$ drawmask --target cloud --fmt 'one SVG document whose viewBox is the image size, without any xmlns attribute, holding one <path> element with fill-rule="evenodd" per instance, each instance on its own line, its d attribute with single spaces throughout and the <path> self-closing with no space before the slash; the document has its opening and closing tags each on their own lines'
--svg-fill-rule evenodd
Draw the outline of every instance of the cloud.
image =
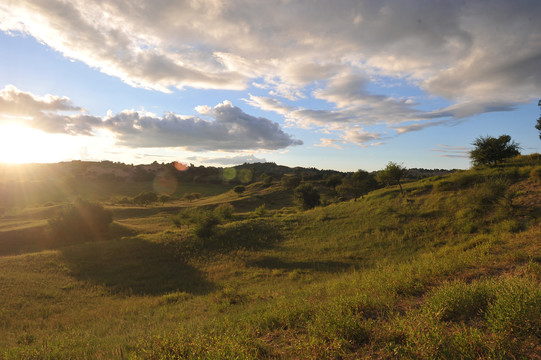
<svg viewBox="0 0 541 360">
<path fill-rule="evenodd" d="M 383 123 L 392 126 L 413 121 L 436 119 L 452 121 L 491 111 L 508 111 L 518 104 L 529 102 L 541 94 L 541 24 L 534 15 L 541 13 L 541 3 L 537 0 L 512 1 L 504 0 L 459 2 L 454 0 L 432 1 L 401 1 L 397 0 L 365 1 L 335 0 L 253 2 L 246 0 L 219 1 L 207 0 L 177 2 L 144 0 L 135 2 L 126 0 L 19 0 L 0 4 L 0 29 L 6 32 L 28 34 L 67 57 L 79 60 L 90 66 L 133 85 L 166 92 L 187 87 L 210 89 L 245 89 L 251 84 L 269 92 L 265 97 L 250 97 L 249 104 L 287 116 L 290 125 L 304 127 L 343 124 L 367 126 Z M 374 93 L 369 86 L 390 78 L 398 79 L 425 92 L 419 100 L 429 105 L 412 104 L 410 99 Z M 278 98 L 285 98 L 293 102 L 310 97 L 329 103 L 326 109 L 284 105 Z M 430 98 L 439 97 L 451 103 L 450 107 L 430 110 Z M 203 126 L 194 120 L 192 127 Z"/>
<path fill-rule="evenodd" d="M 100 126 L 101 120 L 100 118 L 84 114 L 84 109 L 73 104 L 69 98 L 50 95 L 46 95 L 42 97 L 36 96 L 30 93 L 22 91 L 11 85 L 7 85 L 0 92 L 0 122 L 21 122 L 26 126 L 41 130 L 50 133 L 57 133 L 90 135 L 93 127 Z M 66 115 L 62 112 L 76 112 L 76 115 Z"/>
<path fill-rule="evenodd" d="M 226 157 L 191 157 L 186 160 L 196 161 L 208 164 L 216 164 L 226 166 L 238 165 L 246 163 L 265 163 L 267 159 L 263 158 L 258 158 L 252 154 L 250 155 L 242 155 Z"/>
<path fill-rule="evenodd" d="M 181 116 L 170 113 L 162 117 L 141 116 L 137 111 L 124 111 L 112 117 L 105 119 L 103 126 L 115 134 L 120 145 L 132 147 L 178 147 L 193 151 L 202 151 L 217 150 L 230 151 L 252 149 L 261 149 L 274 150 L 296 145 L 302 145 L 302 141 L 293 138 L 281 130 L 279 124 L 264 118 L 251 116 L 229 102 L 225 101 L 211 109 L 207 107 L 198 107 L 201 112 L 202 108 L 206 116 L 212 117 L 213 121 L 205 120 L 197 117 Z"/>
<path fill-rule="evenodd" d="M 460 146 L 438 145 L 438 147 L 434 149 L 430 150 L 434 152 L 440 153 L 439 157 L 456 158 L 470 158 L 469 154 L 472 148 Z"/>
<path fill-rule="evenodd" d="M 343 149 L 343 147 L 339 144 L 343 144 L 345 142 L 344 141 L 337 139 L 335 139 L 323 138 L 319 140 L 322 141 L 318 144 L 313 145 L 319 147 L 332 147 L 338 149 Z"/>
<path fill-rule="evenodd" d="M 110 113 L 104 118 L 84 114 L 82 108 L 73 105 L 69 99 L 48 95 L 42 98 L 19 90 L 12 86 L 8 86 L 0 92 L 0 120 L 20 121 L 26 126 L 35 128 L 50 133 L 61 133 L 73 135 L 92 135 L 97 129 L 106 129 L 115 135 L 117 144 L 129 147 L 177 147 L 192 151 L 222 150 L 231 151 L 254 149 L 274 150 L 304 144 L 301 140 L 295 139 L 280 128 L 279 124 L 262 117 L 255 117 L 245 113 L 239 108 L 226 101 L 212 108 L 205 106 L 196 107 L 199 112 L 214 119 L 206 120 L 196 117 L 168 113 L 162 117 L 130 110 L 126 110 L 114 115 Z M 61 111 L 77 111 L 71 115 L 63 115 Z"/>
</svg>

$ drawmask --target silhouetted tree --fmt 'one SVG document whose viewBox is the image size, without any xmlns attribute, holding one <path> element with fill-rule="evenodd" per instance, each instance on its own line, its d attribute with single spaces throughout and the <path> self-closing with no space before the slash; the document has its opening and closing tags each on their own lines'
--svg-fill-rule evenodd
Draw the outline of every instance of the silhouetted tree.
<svg viewBox="0 0 541 360">
<path fill-rule="evenodd" d="M 512 141 L 510 136 L 504 134 L 497 138 L 489 136 L 476 138 L 472 144 L 476 148 L 470 152 L 470 157 L 474 166 L 482 165 L 493 166 L 505 159 L 519 155 L 519 144 Z"/>
</svg>

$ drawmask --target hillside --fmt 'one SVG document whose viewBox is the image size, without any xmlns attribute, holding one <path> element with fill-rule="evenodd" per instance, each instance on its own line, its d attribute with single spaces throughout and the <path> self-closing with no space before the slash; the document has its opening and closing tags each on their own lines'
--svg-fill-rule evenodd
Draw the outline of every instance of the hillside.
<svg viewBox="0 0 541 360">
<path fill-rule="evenodd" d="M 318 179 L 306 179 L 322 192 L 328 205 L 305 211 L 297 209 L 290 191 L 277 182 L 249 184 L 241 195 L 224 186 L 195 200 L 178 199 L 142 206 L 106 201 L 105 206 L 113 212 L 113 234 L 107 239 L 70 245 L 39 241 L 59 204 L 38 205 L 12 210 L 0 218 L 0 348 L 0 359 L 44 359 L 125 358 L 140 359 L 199 358 L 285 359 L 296 358 L 345 359 L 368 358 L 537 358 L 541 352 L 541 155 L 535 154 L 515 158 L 498 166 L 444 174 L 405 183 L 403 195 L 396 186 L 378 189 L 356 200 L 338 201 Z M 222 220 L 207 233 L 197 231 L 212 212 Z"/>
</svg>

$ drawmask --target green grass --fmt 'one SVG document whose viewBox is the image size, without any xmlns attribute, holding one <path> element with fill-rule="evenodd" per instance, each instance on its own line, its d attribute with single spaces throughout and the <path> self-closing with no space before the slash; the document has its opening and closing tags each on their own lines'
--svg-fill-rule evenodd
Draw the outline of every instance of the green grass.
<svg viewBox="0 0 541 360">
<path fill-rule="evenodd" d="M 251 184 L 241 196 L 230 190 L 189 202 L 180 200 L 143 207 L 111 205 L 118 233 L 115 239 L 54 248 L 44 245 L 27 254 L 24 247 L 9 252 L 6 237 L 0 239 L 0 338 L 0 358 L 73 359 L 96 358 L 131 359 L 190 358 L 196 359 L 383 358 L 487 358 L 531 358 L 540 351 L 541 275 L 540 211 L 541 185 L 530 173 L 541 164 L 531 156 L 511 160 L 497 168 L 476 169 L 404 184 L 404 197 L 396 187 L 377 190 L 356 201 L 338 202 L 304 212 L 293 207 L 291 192 L 276 184 L 267 187 Z M 186 207 L 213 208 L 223 203 L 230 203 L 235 212 L 226 214 L 210 235 L 194 233 L 196 223 L 186 222 L 178 229 L 170 218 Z M 24 234 L 25 229 L 40 229 L 16 217 L 1 219 L 0 228 L 18 233 L 20 242 L 37 234 Z M 34 208 L 31 221 L 42 221 L 47 213 Z M 265 212 L 256 209 L 265 203 Z"/>
</svg>

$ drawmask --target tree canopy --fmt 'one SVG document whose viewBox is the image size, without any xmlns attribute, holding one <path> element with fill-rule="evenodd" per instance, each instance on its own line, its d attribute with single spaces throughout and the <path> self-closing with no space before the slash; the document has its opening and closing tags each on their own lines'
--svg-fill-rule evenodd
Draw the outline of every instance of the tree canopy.
<svg viewBox="0 0 541 360">
<path fill-rule="evenodd" d="M 311 184 L 307 183 L 298 186 L 294 191 L 294 195 L 296 199 L 300 202 L 303 209 L 307 210 L 319 205 L 320 203 L 320 195 L 318 190 Z"/>
<path fill-rule="evenodd" d="M 407 171 L 405 167 L 399 164 L 395 163 L 391 161 L 387 165 L 385 169 L 379 171 L 376 176 L 377 180 L 382 183 L 386 185 L 399 185 L 401 193 L 403 191 L 401 181 L 404 177 Z"/>
<path fill-rule="evenodd" d="M 497 138 L 489 136 L 483 137 L 484 136 L 477 137 L 472 144 L 476 148 L 470 152 L 470 157 L 474 166 L 484 165 L 489 166 L 493 166 L 505 159 L 516 156 L 520 154 L 519 149 L 520 149 L 519 144 L 512 141 L 509 135 L 504 134 Z"/>
</svg>

